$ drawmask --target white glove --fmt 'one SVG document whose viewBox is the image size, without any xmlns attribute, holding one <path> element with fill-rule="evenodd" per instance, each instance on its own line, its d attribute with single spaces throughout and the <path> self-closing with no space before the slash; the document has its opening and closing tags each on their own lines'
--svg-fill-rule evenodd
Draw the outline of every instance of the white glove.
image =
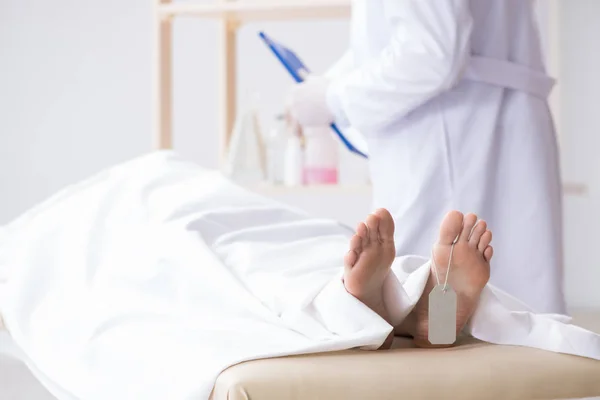
<svg viewBox="0 0 600 400">
<path fill-rule="evenodd" d="M 310 75 L 304 82 L 297 85 L 291 90 L 287 105 L 292 116 L 301 126 L 326 126 L 330 124 L 334 121 L 334 116 L 327 103 L 327 90 L 329 86 L 329 80 L 323 77 Z"/>
</svg>

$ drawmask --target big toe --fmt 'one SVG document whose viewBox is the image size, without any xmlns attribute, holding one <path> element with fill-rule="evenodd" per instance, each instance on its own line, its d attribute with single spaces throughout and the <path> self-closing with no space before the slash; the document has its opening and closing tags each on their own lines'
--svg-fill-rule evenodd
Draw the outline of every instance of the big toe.
<svg viewBox="0 0 600 400">
<path fill-rule="evenodd" d="M 394 236 L 394 229 L 395 229 L 393 217 L 391 215 L 388 210 L 382 208 L 375 211 L 375 213 L 379 218 L 379 238 L 384 242 L 388 241 L 392 241 Z"/>
<path fill-rule="evenodd" d="M 450 211 L 444 218 L 441 223 L 440 229 L 439 240 L 439 244 L 445 244 L 449 245 L 453 243 L 462 231 L 463 221 L 464 215 L 458 211 Z"/>
</svg>

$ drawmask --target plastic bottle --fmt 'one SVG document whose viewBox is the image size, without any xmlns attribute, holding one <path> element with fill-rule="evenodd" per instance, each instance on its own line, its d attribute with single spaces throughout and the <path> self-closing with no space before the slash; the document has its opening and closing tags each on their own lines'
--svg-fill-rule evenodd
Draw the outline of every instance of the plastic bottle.
<svg viewBox="0 0 600 400">
<path fill-rule="evenodd" d="M 338 144 L 331 130 L 327 125 L 323 127 L 317 127 L 305 128 L 303 132 L 306 139 L 306 144 L 304 156 L 304 164 L 303 173 L 304 181 L 307 185 L 328 184 L 338 184 L 338 178 L 339 161 L 338 152 Z"/>
<path fill-rule="evenodd" d="M 275 123 L 265 141 L 266 146 L 267 170 L 267 179 L 268 183 L 275 185 L 283 184 L 284 164 L 287 140 L 286 137 L 286 123 L 284 114 L 280 114 L 276 116 Z"/>
<path fill-rule="evenodd" d="M 291 121 L 290 125 L 288 125 L 288 129 L 285 152 L 284 165 L 284 174 L 283 181 L 286 186 L 298 186 L 303 184 L 303 148 L 302 131 L 296 121 Z"/>
</svg>

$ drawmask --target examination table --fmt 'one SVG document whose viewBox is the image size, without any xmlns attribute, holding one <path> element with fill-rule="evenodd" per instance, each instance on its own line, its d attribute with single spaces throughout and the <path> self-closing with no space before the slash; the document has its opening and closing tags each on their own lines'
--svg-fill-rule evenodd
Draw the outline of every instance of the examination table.
<svg viewBox="0 0 600 400">
<path fill-rule="evenodd" d="M 568 399 L 600 396 L 600 361 L 549 352 L 530 348 L 494 345 L 478 342 L 473 339 L 462 339 L 457 347 L 446 349 L 416 349 L 408 339 L 396 338 L 392 350 L 369 352 L 357 350 L 251 361 L 228 368 L 218 377 L 211 400 L 281 400 L 396 399 Z"/>
</svg>

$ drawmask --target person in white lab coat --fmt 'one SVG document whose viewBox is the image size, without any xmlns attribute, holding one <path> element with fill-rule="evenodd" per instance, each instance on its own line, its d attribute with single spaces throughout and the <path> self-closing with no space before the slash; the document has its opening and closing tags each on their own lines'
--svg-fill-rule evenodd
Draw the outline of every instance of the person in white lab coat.
<svg viewBox="0 0 600 400">
<path fill-rule="evenodd" d="M 438 222 L 447 211 L 453 209 L 473 211 L 486 220 L 494 232 L 497 251 L 491 274 L 491 283 L 529 304 L 538 312 L 565 313 L 562 279 L 562 218 L 561 192 L 556 139 L 547 99 L 554 82 L 545 73 L 532 0 L 353 0 L 351 26 L 351 48 L 324 77 L 311 76 L 291 92 L 291 112 L 303 126 L 320 125 L 335 121 L 358 148 L 351 132 L 359 132 L 368 153 L 375 207 L 390 209 L 397 223 L 396 253 L 428 256 Z"/>
</svg>

